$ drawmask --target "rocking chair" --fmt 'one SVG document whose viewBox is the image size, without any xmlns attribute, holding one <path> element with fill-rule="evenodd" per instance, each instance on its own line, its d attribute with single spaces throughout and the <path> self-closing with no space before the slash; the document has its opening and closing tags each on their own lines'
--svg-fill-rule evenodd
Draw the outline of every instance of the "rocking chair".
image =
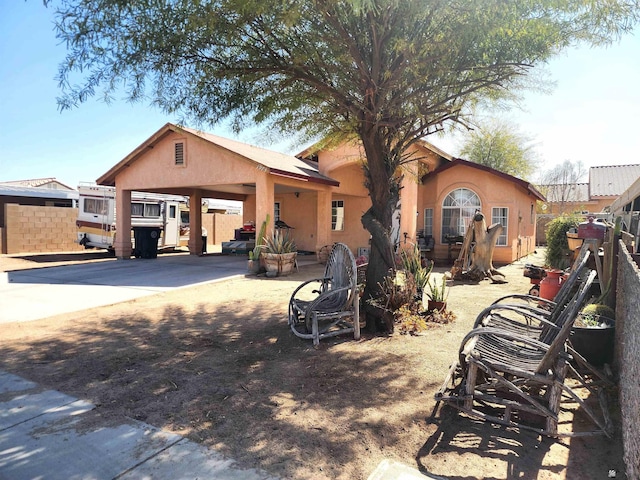
<svg viewBox="0 0 640 480">
<path fill-rule="evenodd" d="M 319 345 L 320 339 L 353 332 L 355 340 L 360 339 L 358 274 L 354 256 L 348 247 L 341 243 L 335 243 L 328 257 L 323 277 L 307 281 L 296 288 L 291 297 L 289 304 L 288 323 L 293 333 L 300 338 L 312 339 L 314 347 Z M 319 289 L 312 290 L 306 287 L 320 282 Z"/>
<path fill-rule="evenodd" d="M 573 298 L 562 311 L 556 324 L 540 319 L 548 328 L 539 340 L 503 328 L 491 327 L 475 328 L 464 337 L 460 349 L 458 362 L 453 364 L 443 385 L 435 397 L 437 402 L 442 401 L 470 416 L 494 423 L 530 430 L 549 436 L 582 435 L 597 433 L 611 434 L 611 424 L 601 397 L 603 418 L 598 417 L 585 402 L 564 382 L 571 358 L 567 351 L 567 340 L 580 307 L 588 293 L 596 273 L 592 271 Z M 558 433 L 560 406 L 564 398 L 577 403 L 598 427 L 597 431 L 574 433 Z"/>
</svg>

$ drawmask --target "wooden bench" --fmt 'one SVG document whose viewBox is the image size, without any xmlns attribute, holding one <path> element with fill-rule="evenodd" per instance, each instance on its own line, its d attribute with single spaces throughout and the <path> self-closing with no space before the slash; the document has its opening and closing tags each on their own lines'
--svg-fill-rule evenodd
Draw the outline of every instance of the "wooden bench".
<svg viewBox="0 0 640 480">
<path fill-rule="evenodd" d="M 289 303 L 288 322 L 293 333 L 300 338 L 313 339 L 313 346 L 318 346 L 320 339 L 353 332 L 355 340 L 360 339 L 358 279 L 357 269 L 354 256 L 348 247 L 341 243 L 335 243 L 328 257 L 323 277 L 307 281 L 296 288 L 292 295 Z M 312 290 L 311 285 L 317 287 Z"/>
</svg>

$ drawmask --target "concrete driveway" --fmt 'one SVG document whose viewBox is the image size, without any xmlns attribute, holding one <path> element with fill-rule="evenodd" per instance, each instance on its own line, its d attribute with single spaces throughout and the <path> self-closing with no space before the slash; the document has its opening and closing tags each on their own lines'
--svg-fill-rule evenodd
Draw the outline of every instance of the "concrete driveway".
<svg viewBox="0 0 640 480">
<path fill-rule="evenodd" d="M 228 256 L 214 255 L 194 256 L 186 253 L 160 255 L 155 259 L 135 259 L 127 260 L 105 259 L 95 262 L 0 272 L 0 323 L 29 321 L 100 306 L 113 304 L 178 288 L 217 281 L 246 274 L 247 268 L 246 256 Z"/>
</svg>

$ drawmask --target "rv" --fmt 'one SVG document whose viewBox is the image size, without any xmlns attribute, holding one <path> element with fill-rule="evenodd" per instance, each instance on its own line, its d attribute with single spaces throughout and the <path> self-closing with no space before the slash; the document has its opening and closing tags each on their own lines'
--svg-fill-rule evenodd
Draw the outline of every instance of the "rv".
<svg viewBox="0 0 640 480">
<path fill-rule="evenodd" d="M 154 227 L 160 230 L 158 245 L 159 250 L 179 247 L 188 245 L 188 224 L 184 224 L 181 219 L 188 210 L 188 202 L 186 198 L 181 196 L 140 192 L 133 191 L 131 197 L 131 215 L 132 233 L 138 227 Z M 77 226 L 77 243 L 87 248 L 101 248 L 113 251 L 116 231 L 115 188 L 90 184 L 80 184 L 78 188 L 79 196 Z"/>
</svg>

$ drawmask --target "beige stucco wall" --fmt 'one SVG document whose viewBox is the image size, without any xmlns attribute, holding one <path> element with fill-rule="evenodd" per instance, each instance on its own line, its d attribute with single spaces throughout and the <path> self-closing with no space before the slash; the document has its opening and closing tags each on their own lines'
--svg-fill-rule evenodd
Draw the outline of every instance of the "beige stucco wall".
<svg viewBox="0 0 640 480">
<path fill-rule="evenodd" d="M 75 243 L 77 230 L 75 224 L 78 213 L 78 208 L 35 206 L 12 204 L 6 204 L 4 213 L 5 225 L 3 232 L 2 253 L 8 254 L 81 251 L 83 247 Z"/>
<path fill-rule="evenodd" d="M 418 229 L 424 228 L 424 210 L 429 207 L 434 209 L 433 225 L 435 241 L 435 256 L 439 259 L 447 259 L 448 245 L 441 242 L 442 206 L 445 197 L 452 191 L 459 188 L 466 188 L 475 192 L 480 199 L 482 212 L 485 216 L 487 224 L 491 224 L 491 212 L 494 207 L 508 208 L 507 246 L 496 246 L 493 258 L 495 263 L 509 263 L 532 252 L 535 248 L 535 207 L 536 199 L 512 182 L 485 171 L 464 165 L 458 165 L 441 172 L 436 176 L 430 178 L 420 187 L 418 195 L 419 215 L 417 215 Z"/>
<path fill-rule="evenodd" d="M 213 148 L 209 142 L 192 135 L 181 135 L 175 132 L 171 132 L 151 149 L 147 150 L 118 175 L 116 183 L 118 188 L 135 190 L 143 186 L 148 191 L 160 191 L 168 189 L 183 189 L 185 185 L 209 185 L 240 184 L 254 181 L 260 173 L 254 164 L 243 157 L 221 148 Z M 175 142 L 184 142 L 184 165 L 174 165 L 174 148 Z M 237 199 L 230 195 L 228 199 Z M 227 198 L 222 195 L 218 198 Z"/>
</svg>

